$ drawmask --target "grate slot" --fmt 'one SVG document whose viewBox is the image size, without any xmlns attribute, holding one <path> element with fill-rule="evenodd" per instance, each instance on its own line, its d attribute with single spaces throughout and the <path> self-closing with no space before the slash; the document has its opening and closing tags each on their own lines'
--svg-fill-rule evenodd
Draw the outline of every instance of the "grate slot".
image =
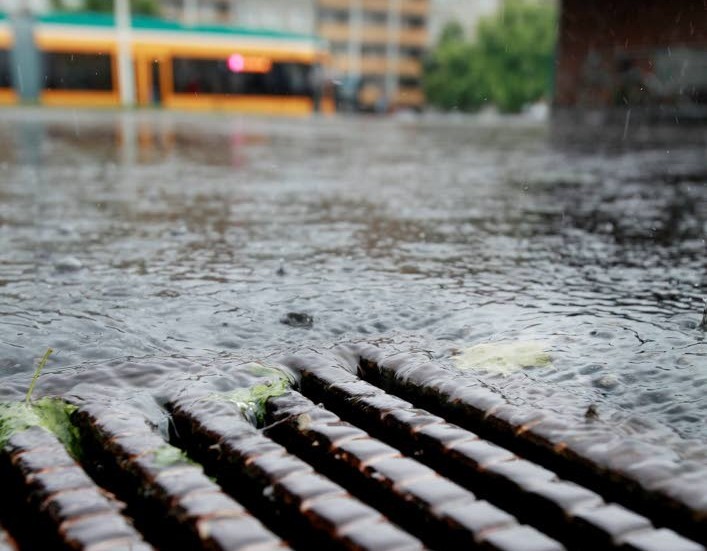
<svg viewBox="0 0 707 551">
<path fill-rule="evenodd" d="M 623 545 L 624 539 L 637 532 L 661 533 L 672 538 L 670 549 L 704 549 L 671 530 L 656 531 L 648 519 L 620 506 L 605 503 L 600 495 L 575 483 L 559 479 L 553 472 L 516 456 L 504 448 L 481 439 L 475 434 L 438 417 L 351 375 L 343 377 L 340 370 L 320 368 L 314 371 L 303 370 L 301 381 L 303 391 L 374 435 L 387 441 L 488 500 L 509 511 L 523 521 L 533 525 L 564 542 L 573 549 L 618 549 Z"/>
<path fill-rule="evenodd" d="M 333 413 L 317 406 L 299 393 L 289 391 L 286 395 L 268 400 L 269 420 L 273 423 L 267 432 L 318 469 L 332 477 L 362 500 L 372 503 L 381 511 L 403 527 L 419 536 L 429 545 L 437 549 L 466 549 L 493 548 L 487 539 L 498 531 L 517 531 L 517 523 L 513 517 L 488 503 L 478 501 L 472 493 L 438 474 L 428 467 L 408 457 L 402 456 L 398 450 L 370 436 L 362 430 L 343 421 Z M 523 532 L 524 541 L 534 549 L 551 551 L 563 549 L 561 545 L 528 526 Z"/>
<path fill-rule="evenodd" d="M 89 468 L 106 486 L 111 488 L 129 503 L 133 514 L 142 530 L 163 549 L 207 549 L 211 551 L 224 551 L 256 546 L 260 551 L 284 549 L 285 545 L 239 504 L 227 495 L 204 474 L 201 467 L 191 462 L 148 427 L 141 417 L 100 404 L 84 404 L 73 414 L 85 444 Z"/>
<path fill-rule="evenodd" d="M 258 431 L 230 404 L 218 401 L 182 399 L 169 404 L 180 443 L 216 476 L 220 484 L 287 538 L 302 549 L 326 548 L 364 551 L 407 550 L 423 549 L 419 541 L 390 522 L 374 509 L 349 495 L 343 488 L 314 471 L 310 466 Z"/>
</svg>

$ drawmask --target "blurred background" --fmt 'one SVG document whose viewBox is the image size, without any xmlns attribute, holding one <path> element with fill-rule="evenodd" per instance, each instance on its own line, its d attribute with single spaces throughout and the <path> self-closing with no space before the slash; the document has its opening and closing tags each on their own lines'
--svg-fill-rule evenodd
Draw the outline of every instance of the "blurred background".
<svg viewBox="0 0 707 551">
<path fill-rule="evenodd" d="M 438 111 L 526 113 L 543 118 L 553 104 L 558 118 L 600 124 L 611 119 L 623 124 L 630 108 L 635 120 L 704 121 L 707 114 L 707 23 L 703 1 L 684 0 L 668 3 L 651 0 L 636 6 L 629 1 L 603 0 L 589 3 L 571 0 L 161 0 L 1 0 L 0 11 L 0 104 L 37 103 L 46 105 L 97 106 L 131 105 L 284 114 L 342 111 L 376 113 Z"/>
</svg>

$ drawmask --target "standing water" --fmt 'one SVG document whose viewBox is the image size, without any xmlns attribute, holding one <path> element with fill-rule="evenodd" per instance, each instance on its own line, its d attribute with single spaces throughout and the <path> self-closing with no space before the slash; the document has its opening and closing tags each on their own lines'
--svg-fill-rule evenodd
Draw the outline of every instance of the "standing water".
<svg viewBox="0 0 707 551">
<path fill-rule="evenodd" d="M 410 120 L 341 119 L 283 120 L 170 114 L 6 111 L 0 124 L 0 378 L 0 398 L 18 398 L 27 388 L 37 361 L 50 346 L 54 351 L 35 393 L 69 392 L 101 385 L 107 393 L 139 389 L 159 393 L 164 380 L 180 376 L 196 380 L 215 369 L 303 350 L 326 350 L 345 342 L 385 342 L 403 350 L 420 350 L 439 362 L 460 366 L 511 401 L 560 410 L 570 404 L 615 425 L 615 430 L 641 434 L 681 450 L 707 437 L 707 345 L 702 320 L 707 294 L 707 156 L 704 147 L 594 152 L 554 149 L 542 123 L 513 119 L 496 121 L 432 119 Z M 518 370 L 502 362 L 472 361 L 519 351 L 540 358 L 535 368 Z"/>
</svg>

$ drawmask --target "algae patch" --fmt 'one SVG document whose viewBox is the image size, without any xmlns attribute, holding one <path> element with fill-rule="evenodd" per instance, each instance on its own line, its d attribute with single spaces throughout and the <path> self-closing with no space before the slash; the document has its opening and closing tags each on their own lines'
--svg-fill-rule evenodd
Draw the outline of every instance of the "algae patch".
<svg viewBox="0 0 707 551">
<path fill-rule="evenodd" d="M 170 445 L 165 445 L 156 450 L 153 455 L 155 464 L 160 467 L 166 467 L 183 464 L 195 464 L 182 450 Z"/>
<path fill-rule="evenodd" d="M 13 435 L 37 426 L 44 428 L 55 435 L 73 457 L 78 458 L 81 454 L 80 438 L 78 429 L 71 421 L 71 416 L 77 408 L 73 405 L 59 398 L 45 397 L 38 400 L 32 400 L 32 395 L 36 384 L 53 350 L 48 348 L 41 359 L 34 373 L 23 402 L 0 402 L 0 448 L 4 447 Z"/>
<path fill-rule="evenodd" d="M 58 398 L 45 397 L 39 400 L 34 401 L 32 405 L 39 416 L 41 421 L 41 425 L 51 431 L 67 449 L 73 457 L 79 458 L 81 454 L 80 435 L 78 427 L 73 424 L 71 420 L 72 414 L 76 411 L 77 407 Z"/>
<path fill-rule="evenodd" d="M 240 388 L 227 392 L 213 395 L 212 399 L 224 400 L 234 404 L 239 408 L 244 415 L 252 419 L 259 425 L 263 423 L 265 416 L 265 410 L 268 399 L 282 395 L 291 388 L 293 382 L 288 375 L 284 372 L 275 368 L 269 368 L 269 373 L 276 377 L 263 383 L 244 388 Z"/>
<path fill-rule="evenodd" d="M 73 425 L 70 418 L 76 407 L 58 398 L 45 397 L 31 402 L 10 402 L 0 403 L 0 448 L 4 446 L 13 435 L 36 426 L 40 426 L 56 435 L 56 436 L 74 457 L 79 457 L 81 452 L 78 428 Z"/>
<path fill-rule="evenodd" d="M 8 440 L 15 434 L 21 432 L 35 426 L 40 426 L 41 422 L 39 417 L 32 406 L 21 402 L 12 402 L 10 403 L 0 403 L 0 448 L 4 447 Z"/>
<path fill-rule="evenodd" d="M 552 367 L 552 358 L 547 350 L 548 343 L 541 341 L 530 340 L 526 341 L 505 341 L 479 344 L 466 348 L 458 355 L 453 358 L 454 363 L 457 368 L 463 370 L 474 370 L 491 372 L 506 376 L 514 372 L 525 368 L 542 367 Z"/>
</svg>

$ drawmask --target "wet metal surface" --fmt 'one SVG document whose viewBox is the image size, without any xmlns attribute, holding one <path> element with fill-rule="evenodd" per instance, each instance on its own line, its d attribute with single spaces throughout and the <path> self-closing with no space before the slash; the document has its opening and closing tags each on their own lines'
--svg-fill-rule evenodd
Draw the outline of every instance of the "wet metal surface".
<svg viewBox="0 0 707 551">
<path fill-rule="evenodd" d="M 443 369 L 431 362 L 416 362 L 412 355 L 400 353 L 379 364 L 364 360 L 349 366 L 332 367 L 315 356 L 293 359 L 290 365 L 301 374 L 299 388 L 314 402 L 331 409 L 377 437 L 381 438 L 521 518 L 554 534 L 572 539 L 572 547 L 604 548 L 607 544 L 589 540 L 595 537 L 584 533 L 583 519 L 575 518 L 579 509 L 605 509 L 600 517 L 615 518 L 611 506 L 602 505 L 598 492 L 610 503 L 619 503 L 633 510 L 628 519 L 637 520 L 635 512 L 641 512 L 661 526 L 671 526 L 704 542 L 707 517 L 707 482 L 705 466 L 705 446 L 694 445 L 687 451 L 695 460 L 690 461 L 663 445 L 651 445 L 618 432 L 608 423 L 583 423 L 581 413 L 568 406 L 560 413 L 551 407 L 529 408 L 510 403 L 478 382 L 471 384 L 452 371 Z M 310 414 L 305 430 L 316 433 L 315 420 L 325 413 Z M 376 357 L 381 351 L 370 348 L 357 350 L 362 358 Z M 268 408 L 276 408 L 280 398 L 269 401 Z M 557 528 L 557 519 L 564 525 L 569 521 L 573 527 Z M 548 402 L 562 402 L 554 396 L 548 396 Z M 280 431 L 278 422 L 270 431 Z M 337 452 L 332 439 L 331 452 Z"/>
<path fill-rule="evenodd" d="M 300 354 L 281 361 L 299 375 L 300 393 L 284 385 L 273 389 L 256 426 L 243 409 L 237 393 L 213 393 L 195 380 L 160 400 L 171 421 L 169 431 L 162 431 L 138 409 L 126 404 L 124 392 L 119 403 L 99 394 L 88 401 L 71 397 L 77 403 L 64 409 L 67 430 L 53 434 L 38 425 L 15 432 L 0 448 L 0 478 L 6 482 L 0 505 L 0 521 L 4 521 L 23 549 L 178 549 L 210 550 L 316 548 L 368 551 L 431 549 L 482 549 L 488 551 L 588 551 L 598 549 L 704 551 L 704 508 L 696 507 L 666 515 L 649 506 L 648 516 L 619 504 L 631 498 L 624 493 L 615 504 L 575 482 L 560 479 L 555 471 L 531 462 L 425 410 L 413 406 L 447 378 L 448 387 L 458 387 L 457 379 L 409 358 L 397 365 L 411 375 L 424 369 L 438 383 L 413 387 L 417 394 L 410 403 L 366 381 L 377 369 L 382 376 L 392 367 L 360 361 L 362 380 L 343 365 L 321 363 L 326 354 L 305 358 Z M 496 425 L 504 419 L 509 427 L 527 414 L 507 406 L 488 410 Z M 452 404 L 468 403 L 470 413 L 479 404 L 467 390 L 458 399 L 443 401 Z M 542 423 L 528 427 L 517 439 L 542 437 Z M 634 492 L 637 486 L 610 475 L 610 484 Z M 74 433 L 71 458 L 59 443 Z M 695 535 L 692 540 L 670 528 L 671 524 Z M 363 358 L 373 353 L 371 346 L 358 349 Z M 648 505 L 656 499 L 646 499 L 638 505 Z"/>
<path fill-rule="evenodd" d="M 467 372 L 509 400 L 536 406 L 580 407 L 614 423 L 617 432 L 667 444 L 679 453 L 707 436 L 707 345 L 701 323 L 707 291 L 707 155 L 704 147 L 592 152 L 552 149 L 545 128 L 527 121 L 281 120 L 145 113 L 128 114 L 10 110 L 0 112 L 0 398 L 18 397 L 25 391 L 38 357 L 50 346 L 55 350 L 36 393 L 76 391 L 86 384 L 108 384 L 116 396 L 124 389 L 160 389 L 167 378 L 204 379 L 209 370 L 288 351 L 328 348 L 332 343 L 362 340 L 392 343 L 401 350 L 417 349 L 450 366 L 453 351 L 488 341 L 540 341 L 549 352 L 552 364 L 507 375 Z M 226 389 L 230 383 L 214 375 L 208 383 Z"/>
</svg>

